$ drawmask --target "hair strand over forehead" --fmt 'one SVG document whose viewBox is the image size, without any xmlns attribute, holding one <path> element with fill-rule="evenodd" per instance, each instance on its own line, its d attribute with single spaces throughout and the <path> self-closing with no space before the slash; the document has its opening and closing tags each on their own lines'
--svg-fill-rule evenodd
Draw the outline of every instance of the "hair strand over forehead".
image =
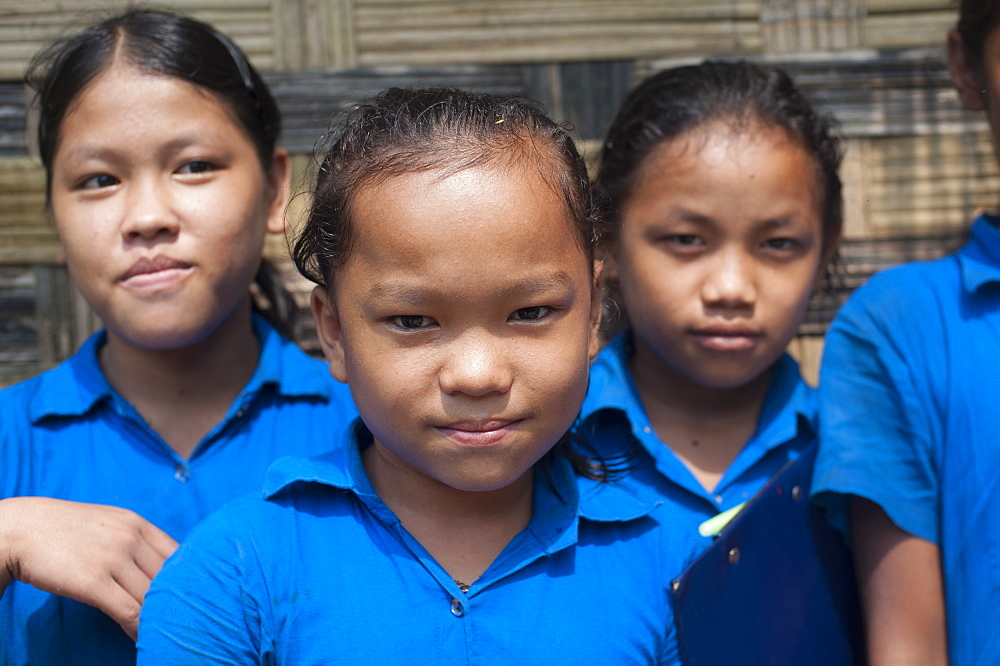
<svg viewBox="0 0 1000 666">
<path fill-rule="evenodd" d="M 504 167 L 525 162 L 536 165 L 544 179 L 560 194 L 575 225 L 581 245 L 590 257 L 594 239 L 595 213 L 585 164 L 565 128 L 547 117 L 533 102 L 517 97 L 488 95 L 447 88 L 400 89 L 390 88 L 346 116 L 320 164 L 311 212 L 293 247 L 293 258 L 302 275 L 328 288 L 336 271 L 349 257 L 353 229 L 352 204 L 361 188 L 400 175 L 436 169 L 444 175 L 487 164 Z"/>
</svg>

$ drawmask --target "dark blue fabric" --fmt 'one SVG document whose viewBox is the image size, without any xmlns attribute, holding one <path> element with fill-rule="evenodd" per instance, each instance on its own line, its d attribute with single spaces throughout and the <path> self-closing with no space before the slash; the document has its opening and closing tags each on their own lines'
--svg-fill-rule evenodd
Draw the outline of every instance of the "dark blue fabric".
<svg viewBox="0 0 1000 666">
<path fill-rule="evenodd" d="M 817 445 L 813 445 L 776 475 L 679 578 L 674 587 L 675 607 L 681 649 L 686 665 L 764 663 L 779 665 L 842 666 L 865 663 L 860 611 L 851 556 L 841 534 L 828 525 L 820 509 L 808 501 Z"/>
</svg>

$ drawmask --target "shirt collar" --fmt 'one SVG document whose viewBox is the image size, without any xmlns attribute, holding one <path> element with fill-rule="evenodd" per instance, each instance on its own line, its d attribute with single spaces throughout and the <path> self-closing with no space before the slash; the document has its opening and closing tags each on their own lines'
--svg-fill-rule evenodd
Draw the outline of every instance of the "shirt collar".
<svg viewBox="0 0 1000 666">
<path fill-rule="evenodd" d="M 112 396 L 113 390 L 99 366 L 98 353 L 108 337 L 103 330 L 96 333 L 86 340 L 78 352 L 64 362 L 40 376 L 38 389 L 32 398 L 28 408 L 30 421 L 35 424 L 48 416 L 76 416 L 85 414 L 97 403 Z"/>
<path fill-rule="evenodd" d="M 770 384 L 760 415 L 754 439 L 776 445 L 791 440 L 803 430 L 810 434 L 816 434 L 818 404 L 815 390 L 802 380 L 798 363 L 786 352 L 773 367 Z"/>
<path fill-rule="evenodd" d="M 246 394 L 255 392 L 265 385 L 273 385 L 282 396 L 291 397 L 304 397 L 313 396 L 328 399 L 332 396 L 331 379 L 325 372 L 318 372 L 316 363 L 304 354 L 297 345 L 280 334 L 263 318 L 255 314 L 253 318 L 253 329 L 259 340 L 261 348 L 257 368 L 242 393 Z"/>
<path fill-rule="evenodd" d="M 39 388 L 29 406 L 29 415 L 33 424 L 47 417 L 82 416 L 92 409 L 97 403 L 117 396 L 100 367 L 98 356 L 100 350 L 107 341 L 107 333 L 103 330 L 92 335 L 72 357 L 41 376 Z M 254 314 L 252 324 L 261 346 L 258 363 L 253 375 L 240 395 L 253 394 L 266 385 L 273 385 L 282 396 L 313 396 L 329 399 L 332 393 L 331 382 L 295 344 L 282 336 L 260 316 Z"/>
<path fill-rule="evenodd" d="M 271 499 L 290 487 L 300 484 L 316 483 L 354 492 L 360 495 L 374 495 L 362 464 L 360 440 L 357 433 L 361 419 L 356 418 L 350 427 L 341 429 L 333 448 L 319 456 L 306 458 L 292 457 L 281 458 L 271 465 L 266 475 L 263 493 L 265 499 Z M 363 487 L 359 490 L 359 479 Z"/>
<path fill-rule="evenodd" d="M 567 460 L 557 456 L 549 462 L 536 465 L 533 517 L 529 528 L 548 553 L 555 552 L 577 541 L 577 517 L 600 522 L 622 522 L 637 519 L 652 512 L 662 502 L 639 495 L 641 491 L 609 482 L 594 481 L 577 475 Z M 378 498 L 365 472 L 360 453 L 370 436 L 359 417 L 351 426 L 343 430 L 334 448 L 321 456 L 309 458 L 284 458 L 274 463 L 268 471 L 263 492 L 265 499 L 271 499 L 290 487 L 304 483 L 317 483 L 353 492 L 378 514 L 384 517 L 391 514 Z M 388 522 L 396 522 L 393 516 Z"/>
<path fill-rule="evenodd" d="M 628 367 L 628 360 L 632 352 L 631 337 L 628 331 L 623 331 L 610 341 L 595 360 L 595 365 L 601 365 L 604 372 L 600 382 L 591 381 L 581 412 L 581 419 L 585 419 L 594 413 L 603 409 L 618 409 L 626 413 L 631 418 L 637 408 L 642 412 L 641 400 Z M 596 376 L 592 371 L 591 376 Z"/>
<path fill-rule="evenodd" d="M 802 380 L 797 362 L 786 352 L 773 367 L 770 385 L 760 415 L 756 432 L 751 442 L 763 442 L 765 447 L 772 448 L 793 439 L 803 427 L 814 433 L 817 427 L 816 417 L 817 407 L 815 391 Z M 603 381 L 591 384 L 581 412 L 581 420 L 603 409 L 617 409 L 622 411 L 634 425 L 640 420 L 643 425 L 649 422 L 628 366 L 628 360 L 632 352 L 629 331 L 624 331 L 615 337 L 601 353 L 596 362 L 603 365 Z"/>
<path fill-rule="evenodd" d="M 965 290 L 971 294 L 984 284 L 996 282 L 1000 282 L 1000 228 L 1000 218 L 984 214 L 975 221 L 971 230 L 969 243 L 958 253 L 957 258 L 961 268 L 962 279 Z"/>
</svg>

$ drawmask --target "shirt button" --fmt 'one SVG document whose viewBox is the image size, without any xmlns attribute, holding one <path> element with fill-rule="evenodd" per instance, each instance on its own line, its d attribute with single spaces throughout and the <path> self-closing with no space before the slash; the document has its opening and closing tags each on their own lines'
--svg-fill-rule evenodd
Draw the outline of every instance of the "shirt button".
<svg viewBox="0 0 1000 666">
<path fill-rule="evenodd" d="M 456 617 L 463 617 L 465 613 L 464 605 L 457 599 L 453 599 L 451 603 L 451 613 Z"/>
<path fill-rule="evenodd" d="M 721 505 L 723 501 L 723 497 L 721 494 L 717 494 L 714 498 L 716 503 Z"/>
<path fill-rule="evenodd" d="M 175 479 L 180 482 L 185 483 L 189 480 L 190 476 L 190 471 L 186 466 L 182 464 L 178 464 L 175 469 L 174 476 Z"/>
<path fill-rule="evenodd" d="M 647 434 L 651 433 L 651 429 L 652 430 L 650 426 L 644 426 L 643 428 L 643 432 Z"/>
</svg>

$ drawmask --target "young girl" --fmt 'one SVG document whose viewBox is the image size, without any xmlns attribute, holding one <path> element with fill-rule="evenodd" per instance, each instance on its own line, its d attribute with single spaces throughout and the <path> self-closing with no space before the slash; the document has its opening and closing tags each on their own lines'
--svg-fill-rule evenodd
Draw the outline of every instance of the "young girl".
<svg viewBox="0 0 1000 666">
<path fill-rule="evenodd" d="M 233 504 L 203 524 L 167 563 L 146 597 L 139 639 L 140 664 L 281 664 L 364 663 L 668 663 L 669 583 L 659 565 L 671 538 L 655 519 L 655 507 L 611 484 L 589 480 L 597 470 L 578 457 L 575 475 L 563 441 L 586 392 L 588 363 L 596 352 L 600 297 L 592 256 L 593 220 L 585 167 L 568 136 L 526 102 L 455 91 L 391 89 L 351 116 L 322 164 L 313 210 L 294 254 L 301 271 L 320 283 L 313 295 L 313 310 L 332 373 L 349 384 L 362 418 L 333 453 L 314 460 L 283 460 L 270 469 L 264 493 Z"/>
<path fill-rule="evenodd" d="M 138 611 L 151 577 L 193 525 L 226 501 L 260 486 L 267 466 L 282 453 L 317 453 L 334 445 L 333 431 L 356 414 L 349 397 L 318 362 L 308 358 L 263 319 L 251 314 L 250 285 L 259 266 L 265 233 L 283 232 L 289 177 L 287 154 L 274 146 L 281 127 L 277 107 L 261 79 L 234 44 L 205 24 L 167 13 L 133 10 L 57 43 L 39 62 L 39 147 L 48 177 L 48 199 L 74 282 L 107 327 L 59 367 L 0 394 L 0 664 L 134 664 Z"/>
<path fill-rule="evenodd" d="M 688 518 L 690 529 L 678 538 L 709 544 L 696 530 L 701 522 L 748 500 L 776 472 L 815 440 L 814 396 L 785 350 L 803 319 L 810 298 L 838 244 L 842 222 L 838 140 L 830 120 L 814 113 L 784 74 L 745 63 L 713 62 L 663 71 L 633 90 L 611 126 L 604 146 L 597 185 L 608 214 L 609 277 L 616 282 L 628 325 L 596 359 L 579 432 L 609 454 L 636 450 L 633 476 L 654 487 Z"/>
<path fill-rule="evenodd" d="M 828 333 L 822 366 L 821 441 L 814 490 L 841 526 L 849 524 L 867 627 L 869 657 L 872 664 L 1000 664 L 1000 632 L 996 620 L 1000 597 L 1000 424 L 994 415 L 1000 388 L 1000 217 L 983 213 L 974 223 L 969 244 L 949 258 L 894 268 L 874 277 L 845 304 Z M 1000 146 L 1000 3 L 996 0 L 962 0 L 958 27 L 947 36 L 952 79 L 964 106 L 985 113 L 996 144 Z"/>
<path fill-rule="evenodd" d="M 842 221 L 839 141 L 832 120 L 814 112 L 785 74 L 740 62 L 710 62 L 662 71 L 634 89 L 612 123 L 603 148 L 597 186 L 608 219 L 606 272 L 619 295 L 627 326 L 596 359 L 578 433 L 606 456 L 633 455 L 630 482 L 656 491 L 682 526 L 673 536 L 675 547 L 664 559 L 669 574 L 679 575 L 690 561 L 683 557 L 709 548 L 715 532 L 706 521 L 749 502 L 785 465 L 809 453 L 816 440 L 815 398 L 786 349 L 803 320 L 810 299 L 839 243 Z M 731 626 L 764 600 L 744 599 L 742 608 L 721 608 L 721 617 Z M 752 663 L 784 663 L 773 654 L 743 654 Z M 714 644 L 725 647 L 732 636 L 723 641 L 716 633 Z M 702 598 L 705 608 L 721 602 Z"/>
</svg>

